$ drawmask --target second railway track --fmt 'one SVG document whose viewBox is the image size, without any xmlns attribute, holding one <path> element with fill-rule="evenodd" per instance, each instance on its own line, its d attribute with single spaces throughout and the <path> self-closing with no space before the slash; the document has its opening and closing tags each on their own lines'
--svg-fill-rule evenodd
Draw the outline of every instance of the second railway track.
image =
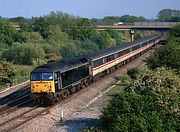
<svg viewBox="0 0 180 132">
<path fill-rule="evenodd" d="M 7 114 L 16 110 L 27 103 L 31 101 L 30 94 L 30 90 L 25 91 L 27 92 L 20 94 L 22 95 L 17 95 L 19 96 L 13 99 L 15 100 L 10 100 L 5 102 L 0 105 L 0 115 L 2 116 L 3 114 Z M 4 99 L 8 100 L 7 98 Z"/>
</svg>

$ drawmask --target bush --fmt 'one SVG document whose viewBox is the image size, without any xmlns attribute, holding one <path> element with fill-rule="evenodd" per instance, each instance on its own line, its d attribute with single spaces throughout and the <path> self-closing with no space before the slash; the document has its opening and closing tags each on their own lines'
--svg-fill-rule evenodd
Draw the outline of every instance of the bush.
<svg viewBox="0 0 180 132">
<path fill-rule="evenodd" d="M 101 118 L 103 122 L 103 127 L 108 131 L 178 131 L 180 128 L 180 104 L 179 106 L 180 98 L 180 80 L 178 76 L 171 70 L 162 67 L 154 70 L 149 69 L 146 65 L 138 69 L 134 68 L 128 71 L 128 75 L 121 77 L 121 85 L 124 86 L 124 91 L 114 96 L 108 105 L 103 110 L 103 114 Z"/>
<path fill-rule="evenodd" d="M 127 74 L 133 79 L 137 79 L 138 69 L 139 68 L 134 67 L 136 68 L 132 68 L 127 71 Z"/>
<path fill-rule="evenodd" d="M 13 41 L 14 43 L 16 32 L 15 28 L 11 26 L 8 22 L 4 21 L 1 17 L 0 19 L 0 42 L 1 44 L 5 44 L 7 47 L 11 45 L 12 45 Z"/>
<path fill-rule="evenodd" d="M 23 33 L 18 33 L 20 34 L 16 37 L 21 38 L 20 42 L 31 43 L 43 43 L 44 41 L 41 35 L 37 32 L 21 32 Z"/>
<path fill-rule="evenodd" d="M 15 77 L 16 73 L 15 68 L 12 63 L 5 61 L 1 61 L 0 64 L 0 85 L 5 85 L 6 83 L 10 83 L 8 84 L 12 85 L 14 77 Z"/>
<path fill-rule="evenodd" d="M 180 38 L 173 38 L 170 40 L 169 41 L 167 45 L 160 48 L 156 50 L 153 54 L 148 60 L 148 66 L 154 69 L 154 68 L 164 66 L 177 69 L 180 69 Z"/>
<path fill-rule="evenodd" d="M 44 59 L 45 54 L 43 49 L 41 45 L 37 44 L 27 43 L 21 44 L 17 43 L 14 45 L 8 50 L 3 54 L 4 58 L 8 59 L 7 60 L 7 61 L 11 61 L 16 64 L 20 64 L 29 65 L 33 64 L 34 61 L 38 61 L 37 62 Z"/>
<path fill-rule="evenodd" d="M 107 131 L 111 131 L 115 132 L 120 131 L 138 131 L 136 132 L 143 131 L 174 131 L 178 130 L 180 123 L 178 122 L 178 118 L 174 117 L 172 114 L 168 114 L 160 109 L 160 108 L 155 97 L 151 96 L 144 96 L 136 94 L 130 93 L 120 93 L 112 98 L 112 99 L 106 108 L 103 109 L 103 114 L 101 118 L 102 119 L 103 127 Z"/>
<path fill-rule="evenodd" d="M 99 50 L 98 45 L 97 47 L 96 43 L 89 39 L 86 39 L 82 42 L 81 47 L 81 48 L 85 50 L 85 53 L 83 54 L 88 54 Z"/>
<path fill-rule="evenodd" d="M 16 74 L 13 81 L 15 83 L 13 84 L 18 84 L 23 82 L 29 80 L 30 76 L 30 72 L 32 71 L 33 67 L 34 66 L 24 65 L 14 65 L 14 66 L 16 69 Z"/>
<path fill-rule="evenodd" d="M 154 69 L 154 68 L 164 66 L 171 68 L 176 68 L 174 69 L 180 70 L 180 25 L 178 25 L 176 26 L 170 30 L 170 32 L 167 45 L 166 45 L 162 47 L 161 47 L 155 51 L 153 55 L 148 59 L 148 66 Z"/>
</svg>

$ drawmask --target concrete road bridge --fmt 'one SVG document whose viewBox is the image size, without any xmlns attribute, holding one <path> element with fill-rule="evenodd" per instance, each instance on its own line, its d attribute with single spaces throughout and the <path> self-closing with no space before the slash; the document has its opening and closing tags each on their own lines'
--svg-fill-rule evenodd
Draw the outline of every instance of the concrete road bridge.
<svg viewBox="0 0 180 132">
<path fill-rule="evenodd" d="M 168 31 L 170 29 L 176 25 L 180 24 L 180 22 L 141 22 L 127 23 L 123 23 L 121 22 L 120 24 L 116 23 L 117 24 L 107 25 L 97 25 L 97 30 L 105 30 L 109 29 L 120 30 L 129 30 L 130 32 L 131 37 L 131 41 L 134 41 L 134 36 L 135 30 L 155 30 L 159 31 L 163 33 Z"/>
</svg>

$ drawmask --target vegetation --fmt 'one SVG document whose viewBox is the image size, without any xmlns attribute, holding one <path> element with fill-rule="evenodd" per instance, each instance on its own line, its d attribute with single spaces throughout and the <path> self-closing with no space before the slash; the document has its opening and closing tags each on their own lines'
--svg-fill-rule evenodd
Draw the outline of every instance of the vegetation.
<svg viewBox="0 0 180 132">
<path fill-rule="evenodd" d="M 122 83 L 121 86 L 124 86 L 124 90 L 117 94 L 113 96 L 110 102 L 103 110 L 103 114 L 101 118 L 102 120 L 103 127 L 107 131 L 179 131 L 180 121 L 179 119 L 180 115 L 180 108 L 179 104 L 180 98 L 179 93 L 180 95 L 180 80 L 179 76 L 174 73 L 170 70 L 163 68 L 157 68 L 156 70 L 152 70 L 145 66 L 138 69 L 133 69 L 128 72 L 129 75 L 127 75 L 121 78 Z M 118 89 L 123 87 L 117 87 Z"/>
<path fill-rule="evenodd" d="M 149 59 L 148 58 L 148 63 L 149 67 L 154 68 L 163 66 L 171 68 L 174 68 L 180 71 L 180 25 L 178 25 L 176 26 L 170 30 L 170 34 L 167 45 L 166 45 L 161 48 L 157 49 Z"/>
<path fill-rule="evenodd" d="M 4 59 L 5 57 L 7 61 L 10 61 L 14 63 L 14 64 L 18 64 L 31 65 L 34 63 L 32 62 L 37 62 L 42 60 L 43 59 L 45 54 L 43 48 L 39 44 L 25 43 L 23 44 L 17 44 L 13 45 L 10 49 L 5 52 L 4 53 Z"/>
<path fill-rule="evenodd" d="M 93 19 L 94 22 L 100 24 L 112 24 L 118 22 L 144 22 L 151 21 L 141 16 L 137 17 L 138 16 L 124 15 L 122 16 L 109 16 L 105 17 L 102 19 Z"/>
<path fill-rule="evenodd" d="M 180 104 L 179 106 L 180 98 L 180 76 L 179 72 L 180 62 L 180 50 L 180 35 L 179 37 L 180 30 L 179 25 L 171 30 L 169 35 L 168 44 L 157 49 L 153 54 L 148 60 L 148 65 L 143 67 L 130 69 L 125 76 L 121 77 L 121 85 L 116 88 L 118 89 L 124 87 L 118 94 L 114 95 L 109 103 L 103 110 L 103 114 L 101 118 L 103 127 L 105 131 L 180 131 Z"/>
<path fill-rule="evenodd" d="M 15 72 L 15 68 L 12 63 L 10 63 L 6 61 L 1 61 L 0 64 L 0 72 L 1 70 L 0 75 L 0 85 L 5 85 L 6 84 L 11 85 L 13 82 L 15 76 L 16 70 Z"/>
<path fill-rule="evenodd" d="M 171 21 L 174 22 L 172 21 L 176 22 L 180 22 L 180 10 L 165 9 L 164 9 L 160 11 L 158 15 L 158 21 L 163 22 L 167 22 Z"/>
<path fill-rule="evenodd" d="M 16 34 L 16 31 L 8 22 L 4 21 L 1 17 L 0 19 L 0 43 L 2 47 L 6 47 L 12 45 L 13 41 L 14 42 Z"/>
<path fill-rule="evenodd" d="M 119 17 L 114 17 L 108 16 L 101 19 L 91 19 L 76 17 L 65 13 L 59 12 L 51 12 L 50 14 L 39 17 L 35 17 L 28 19 L 22 17 L 12 18 L 5 20 L 2 18 L 0 18 L 0 59 L 5 60 L 15 65 L 27 65 L 31 67 L 37 65 L 53 60 L 61 59 L 71 57 L 76 57 L 106 48 L 121 44 L 121 43 L 129 41 L 129 32 L 123 31 L 108 30 L 104 31 L 96 31 L 96 24 L 102 23 L 105 24 L 110 24 L 121 21 L 123 22 L 150 21 L 145 18 L 140 16 L 141 17 L 126 15 Z M 135 35 L 135 40 L 151 34 L 153 32 L 145 31 L 137 31 Z M 12 23 L 20 25 L 21 28 L 18 32 L 12 25 Z M 162 12 L 160 16 L 164 16 Z M 172 11 L 176 14 L 178 12 Z M 174 15 L 172 16 L 178 16 Z"/>
</svg>

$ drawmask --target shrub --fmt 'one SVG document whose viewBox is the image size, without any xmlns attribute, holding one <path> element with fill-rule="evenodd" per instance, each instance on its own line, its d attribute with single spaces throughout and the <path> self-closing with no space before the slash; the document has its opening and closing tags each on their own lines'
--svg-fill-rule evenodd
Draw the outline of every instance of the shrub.
<svg viewBox="0 0 180 132">
<path fill-rule="evenodd" d="M 15 68 L 12 63 L 5 61 L 1 61 L 0 64 L 0 85 L 5 85 L 6 83 L 10 83 L 8 84 L 12 85 L 14 77 L 15 77 L 16 73 Z"/>
<path fill-rule="evenodd" d="M 20 64 L 29 65 L 33 64 L 34 61 L 39 61 L 44 59 L 45 54 L 43 49 L 41 45 L 37 44 L 27 43 L 22 44 L 16 43 L 18 44 L 13 45 L 10 49 L 6 51 L 3 55 L 8 61 L 11 61 L 16 64 Z"/>
<path fill-rule="evenodd" d="M 178 122 L 178 118 L 175 117 L 171 114 L 167 114 L 166 112 L 162 111 L 157 102 L 156 98 L 152 96 L 144 96 L 132 93 L 121 93 L 119 94 L 114 96 L 108 105 L 108 106 L 103 109 L 103 114 L 101 118 L 102 119 L 103 127 L 107 131 L 111 131 L 115 132 L 122 131 L 138 131 L 136 132 L 143 131 L 174 131 L 178 130 L 180 123 Z"/>
<path fill-rule="evenodd" d="M 5 44 L 7 47 L 11 45 L 12 45 L 13 41 L 14 43 L 16 33 L 17 33 L 14 27 L 12 27 L 9 23 L 5 21 L 0 17 L 0 42 L 1 44 Z"/>
<path fill-rule="evenodd" d="M 103 114 L 101 118 L 106 131 L 178 131 L 180 128 L 180 104 L 179 106 L 180 98 L 179 94 L 180 92 L 180 80 L 178 76 L 171 70 L 162 67 L 154 70 L 149 69 L 146 65 L 138 69 L 134 68 L 128 71 L 128 75 L 121 77 L 121 85 L 124 86 L 124 91 L 114 96 L 108 105 L 102 110 Z"/>
</svg>

